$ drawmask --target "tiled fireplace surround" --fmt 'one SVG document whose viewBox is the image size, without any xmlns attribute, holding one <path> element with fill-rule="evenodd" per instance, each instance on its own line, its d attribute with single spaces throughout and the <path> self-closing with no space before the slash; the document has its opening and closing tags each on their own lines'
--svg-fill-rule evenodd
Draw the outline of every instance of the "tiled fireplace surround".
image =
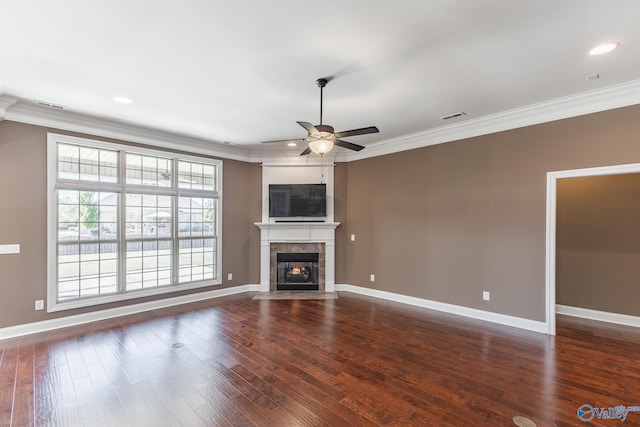
<svg viewBox="0 0 640 427">
<path fill-rule="evenodd" d="M 261 229 L 261 247 L 260 292 L 276 292 L 276 253 L 319 253 L 319 292 L 335 292 L 335 228 L 340 224 L 335 222 L 311 223 L 255 223 Z"/>
</svg>

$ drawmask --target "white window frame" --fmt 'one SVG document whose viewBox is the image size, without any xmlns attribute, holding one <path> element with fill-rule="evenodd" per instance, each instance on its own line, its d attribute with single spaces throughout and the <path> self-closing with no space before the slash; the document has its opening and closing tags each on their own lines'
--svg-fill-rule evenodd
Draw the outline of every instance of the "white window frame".
<svg viewBox="0 0 640 427">
<path fill-rule="evenodd" d="M 186 290 L 213 286 L 222 284 L 222 192 L 223 162 L 220 160 L 192 155 L 179 154 L 169 151 L 151 149 L 122 144 L 101 141 L 53 133 L 47 133 L 47 312 L 53 312 L 110 303 L 163 294 L 168 294 Z M 174 159 L 174 173 L 179 160 L 208 164 L 216 167 L 216 191 L 188 190 L 183 191 L 175 185 L 170 191 L 175 198 L 174 202 L 176 206 L 180 196 L 200 195 L 206 197 L 214 197 L 217 201 L 215 236 L 216 242 L 215 250 L 216 276 L 212 279 L 183 283 L 173 280 L 173 284 L 164 286 L 126 291 L 121 283 L 119 293 L 75 298 L 58 302 L 58 198 L 57 194 L 58 184 L 58 143 L 63 143 L 122 152 L 119 159 L 124 159 L 124 153 L 148 155 Z M 142 186 L 129 186 L 124 182 L 125 164 L 119 161 L 118 183 L 109 185 L 109 191 L 118 190 L 120 195 L 120 212 L 124 211 L 123 207 L 126 202 L 127 187 L 138 189 Z M 98 184 L 93 186 L 89 183 L 79 182 L 77 187 L 94 191 L 106 191 Z M 143 189 L 150 194 L 167 194 L 167 188 L 149 186 Z M 119 232 L 118 247 L 119 254 L 126 251 L 127 239 Z M 179 241 L 180 237 L 176 228 L 170 240 Z M 125 228 L 122 215 L 119 219 L 119 227 Z M 119 271 L 123 271 L 125 265 L 118 264 Z M 172 180 L 177 183 L 177 175 Z M 179 221 L 176 215 L 174 222 Z"/>
</svg>

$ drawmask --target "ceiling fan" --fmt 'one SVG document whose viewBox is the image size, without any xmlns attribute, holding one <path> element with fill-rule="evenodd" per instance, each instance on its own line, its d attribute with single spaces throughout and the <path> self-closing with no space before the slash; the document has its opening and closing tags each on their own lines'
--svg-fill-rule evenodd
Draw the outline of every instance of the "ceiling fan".
<svg viewBox="0 0 640 427">
<path fill-rule="evenodd" d="M 378 128 L 374 126 L 369 127 L 338 132 L 334 132 L 333 126 L 323 124 L 323 89 L 329 81 L 325 78 L 321 78 L 315 81 L 320 90 L 320 124 L 315 126 L 309 122 L 297 121 L 298 124 L 307 130 L 309 136 L 305 139 L 295 139 L 285 140 L 265 141 L 262 143 L 291 142 L 308 142 L 308 146 L 301 154 L 301 156 L 307 155 L 313 152 L 323 155 L 330 151 L 334 145 L 356 151 L 359 151 L 366 147 L 339 139 L 339 138 L 375 133 L 379 132 Z"/>
</svg>

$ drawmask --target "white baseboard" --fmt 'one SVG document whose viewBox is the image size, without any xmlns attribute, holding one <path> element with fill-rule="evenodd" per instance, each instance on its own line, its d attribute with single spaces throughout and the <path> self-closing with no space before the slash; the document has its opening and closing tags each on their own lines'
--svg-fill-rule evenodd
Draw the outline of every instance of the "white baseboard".
<svg viewBox="0 0 640 427">
<path fill-rule="evenodd" d="M 67 316 L 54 319 L 13 326 L 0 328 L 0 340 L 38 333 L 103 320 L 179 305 L 194 302 L 246 292 L 255 291 L 259 291 L 259 285 L 252 284 L 239 286 L 186 295 L 120 307 Z"/>
<path fill-rule="evenodd" d="M 434 310 L 476 319 L 541 333 L 547 333 L 547 326 L 545 322 L 538 321 L 471 308 L 414 297 L 410 296 L 345 284 L 336 284 L 336 290 L 354 293 L 411 305 Z"/>
<path fill-rule="evenodd" d="M 556 313 L 570 316 L 611 323 L 636 327 L 640 327 L 640 317 L 636 316 L 601 311 L 577 307 L 562 305 L 557 304 L 556 307 Z"/>
<path fill-rule="evenodd" d="M 182 296 L 92 312 L 8 327 L 0 328 L 0 340 L 32 334 L 114 318 L 188 303 L 246 292 L 257 292 L 261 289 L 259 284 L 250 284 L 240 286 L 186 295 Z M 335 284 L 336 291 L 350 292 L 448 313 L 546 334 L 546 324 L 542 322 L 445 303 L 389 292 L 345 284 Z M 635 318 L 637 323 L 633 325 L 640 325 L 640 318 Z M 634 316 L 615 315 L 630 318 Z M 615 323 L 630 324 L 621 322 Z M 558 313 L 563 313 L 559 309 Z"/>
</svg>

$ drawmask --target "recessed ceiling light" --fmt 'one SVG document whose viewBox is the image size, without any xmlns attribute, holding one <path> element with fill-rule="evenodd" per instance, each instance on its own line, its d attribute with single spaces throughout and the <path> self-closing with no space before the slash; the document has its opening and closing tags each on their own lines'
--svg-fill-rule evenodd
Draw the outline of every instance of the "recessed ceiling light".
<svg viewBox="0 0 640 427">
<path fill-rule="evenodd" d="M 112 99 L 116 102 L 123 104 L 131 104 L 133 101 L 129 98 L 121 96 L 114 96 Z"/>
<path fill-rule="evenodd" d="M 590 55 L 600 55 L 608 53 L 617 48 L 621 44 L 618 42 L 607 42 L 598 45 L 592 48 L 589 52 Z"/>
<path fill-rule="evenodd" d="M 289 142 L 287 145 L 290 147 L 296 147 L 297 145 L 297 143 L 293 142 Z"/>
</svg>

